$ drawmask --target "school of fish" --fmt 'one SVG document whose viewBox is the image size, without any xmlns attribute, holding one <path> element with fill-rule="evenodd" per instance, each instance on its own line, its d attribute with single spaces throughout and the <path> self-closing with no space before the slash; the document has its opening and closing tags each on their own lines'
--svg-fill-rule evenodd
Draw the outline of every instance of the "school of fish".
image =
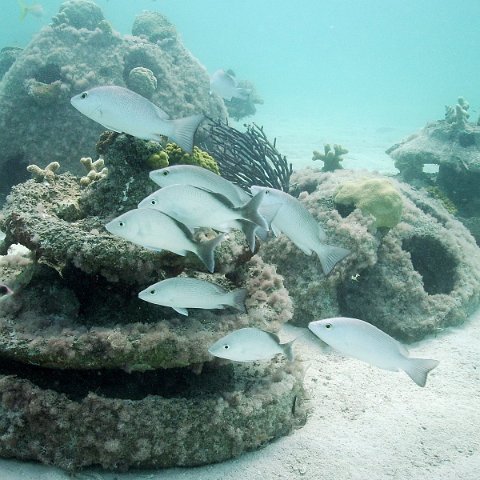
<svg viewBox="0 0 480 480">
<path fill-rule="evenodd" d="M 214 250 L 232 228 L 244 233 L 251 250 L 255 250 L 256 238 L 266 239 L 270 233 L 275 236 L 284 234 L 306 255 L 317 254 L 324 274 L 329 274 L 338 262 L 350 254 L 346 248 L 326 244 L 326 233 L 318 222 L 300 201 L 285 192 L 268 187 L 252 185 L 249 193 L 222 177 L 201 167 L 186 165 L 176 165 L 152 171 L 149 176 L 161 188 L 142 200 L 137 208 L 126 212 L 106 224 L 106 229 L 111 233 L 145 248 L 158 251 L 165 250 L 184 256 L 190 251 L 198 256 L 210 273 L 215 269 Z M 192 152 L 195 132 L 205 116 L 197 115 L 171 120 L 166 113 L 147 99 L 125 88 L 116 86 L 103 86 L 91 89 L 73 97 L 70 103 L 84 115 L 113 131 L 126 133 L 147 140 L 160 140 L 162 136 L 166 136 L 188 152 Z M 309 328 L 316 336 L 339 352 L 386 370 L 404 370 L 418 386 L 425 386 L 428 373 L 439 364 L 436 360 L 411 358 L 403 345 L 370 323 L 361 320 L 341 317 L 320 320 L 309 323 Z M 160 281 L 139 292 L 138 297 L 147 302 L 174 309 L 179 314 L 188 315 L 188 308 L 209 309 L 233 308 L 245 313 L 246 289 L 228 291 L 213 282 L 185 277 L 175 277 Z M 280 353 L 293 361 L 293 341 L 282 343 L 275 334 L 256 328 L 241 328 L 228 334 L 211 345 L 208 350 L 212 356 L 239 362 L 267 360 Z M 233 76 L 221 69 L 211 75 L 210 90 L 227 100 L 247 97 L 249 92 L 238 87 Z M 218 232 L 218 236 L 207 242 L 196 242 L 193 237 L 194 229 L 206 226 Z"/>
</svg>

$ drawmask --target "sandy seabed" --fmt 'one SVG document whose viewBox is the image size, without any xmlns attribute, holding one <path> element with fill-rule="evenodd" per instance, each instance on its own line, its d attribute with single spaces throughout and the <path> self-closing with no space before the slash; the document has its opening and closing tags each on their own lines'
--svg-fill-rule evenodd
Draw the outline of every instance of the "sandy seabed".
<svg viewBox="0 0 480 480">
<path fill-rule="evenodd" d="M 297 341 L 296 354 L 305 364 L 305 385 L 310 398 L 311 413 L 305 426 L 259 450 L 224 463 L 196 468 L 124 473 L 107 473 L 96 470 L 83 471 L 72 477 L 81 480 L 293 480 L 386 480 L 478 480 L 480 476 L 480 309 L 463 326 L 448 329 L 409 347 L 412 356 L 439 359 L 440 365 L 430 374 L 426 388 L 417 387 L 405 374 L 384 371 L 355 360 L 342 357 L 332 352 L 326 353 L 314 343 Z M 266 132 L 278 137 L 278 146 L 294 163 L 295 169 L 311 164 L 311 150 L 321 148 L 323 142 L 342 143 L 351 151 L 344 162 L 346 168 L 367 168 L 384 172 L 395 171 L 383 150 L 407 133 L 380 127 L 376 138 L 364 128 L 348 132 L 340 132 L 331 139 L 325 138 L 325 129 L 315 128 L 305 120 L 293 128 L 289 122 L 278 123 L 275 128 L 266 128 Z M 0 480 L 64 480 L 73 478 L 67 474 L 47 466 L 0 459 Z M 296 142 L 288 136 L 291 130 L 305 134 L 296 136 Z"/>
<path fill-rule="evenodd" d="M 305 426 L 257 451 L 245 454 L 236 459 L 219 464 L 189 469 L 177 469 L 119 474 L 90 470 L 79 473 L 74 477 L 80 480 L 279 480 L 383 480 L 387 479 L 410 480 L 479 480 L 480 465 L 480 309 L 461 328 L 451 328 L 409 347 L 412 356 L 428 357 L 440 360 L 440 365 L 430 373 L 426 388 L 417 387 L 403 372 L 396 373 L 384 371 L 355 360 L 344 358 L 332 352 L 326 353 L 313 343 L 303 342 L 296 346 L 297 356 L 306 364 L 305 386 L 310 397 L 311 413 Z M 0 480 L 64 480 L 72 478 L 61 471 L 40 465 L 0 459 Z"/>
</svg>

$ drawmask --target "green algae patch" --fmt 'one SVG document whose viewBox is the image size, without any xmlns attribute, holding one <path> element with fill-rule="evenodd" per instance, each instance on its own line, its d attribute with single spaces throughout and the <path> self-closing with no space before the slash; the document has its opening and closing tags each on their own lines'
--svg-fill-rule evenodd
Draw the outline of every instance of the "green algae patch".
<svg viewBox="0 0 480 480">
<path fill-rule="evenodd" d="M 337 204 L 346 205 L 353 205 L 358 208 L 365 214 L 371 214 L 375 219 L 375 226 L 379 228 L 392 228 L 400 222 L 403 208 L 403 203 L 400 193 L 388 179 L 373 178 L 343 183 L 338 191 L 334 199 Z"/>
</svg>

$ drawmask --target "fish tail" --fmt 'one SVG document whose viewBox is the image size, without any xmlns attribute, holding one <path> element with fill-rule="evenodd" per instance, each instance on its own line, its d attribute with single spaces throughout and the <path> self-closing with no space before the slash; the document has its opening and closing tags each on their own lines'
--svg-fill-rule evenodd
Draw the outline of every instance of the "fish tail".
<svg viewBox="0 0 480 480">
<path fill-rule="evenodd" d="M 28 11 L 27 7 L 23 1 L 24 0 L 17 0 L 20 10 L 20 21 L 23 21 L 25 18 L 28 12 Z"/>
<path fill-rule="evenodd" d="M 294 339 L 286 343 L 280 345 L 282 348 L 285 355 L 289 361 L 294 361 L 295 357 L 293 347 L 293 345 L 296 339 Z"/>
<path fill-rule="evenodd" d="M 408 358 L 405 365 L 402 368 L 415 383 L 421 387 L 425 386 L 428 374 L 432 370 L 439 364 L 439 361 L 431 359 L 412 358 Z"/>
<path fill-rule="evenodd" d="M 171 124 L 172 130 L 168 137 L 179 146 L 188 153 L 192 153 L 193 149 L 193 141 L 195 133 L 199 125 L 204 118 L 204 115 L 201 114 L 168 121 Z"/>
<path fill-rule="evenodd" d="M 232 301 L 230 305 L 234 308 L 243 313 L 246 313 L 245 301 L 247 294 L 247 290 L 243 288 L 241 289 L 237 289 L 231 292 L 230 293 Z"/>
<path fill-rule="evenodd" d="M 214 255 L 214 251 L 217 245 L 223 241 L 225 237 L 225 234 L 221 234 L 213 239 L 205 242 L 197 243 L 197 254 L 207 268 L 209 272 L 213 273 L 215 265 Z"/>
<path fill-rule="evenodd" d="M 335 265 L 351 253 L 350 250 L 340 247 L 322 244 L 315 250 L 320 260 L 324 274 L 327 275 L 331 272 Z"/>
<path fill-rule="evenodd" d="M 260 214 L 258 210 L 263 200 L 265 195 L 265 191 L 263 190 L 258 193 L 247 203 L 243 206 L 239 208 L 240 211 L 243 215 L 244 219 L 249 221 L 267 230 L 268 230 L 268 224 L 264 217 Z"/>
<path fill-rule="evenodd" d="M 240 220 L 241 229 L 245 236 L 251 252 L 255 252 L 256 238 L 255 240 L 257 229 L 261 228 L 255 224 L 249 221 L 242 221 Z"/>
</svg>

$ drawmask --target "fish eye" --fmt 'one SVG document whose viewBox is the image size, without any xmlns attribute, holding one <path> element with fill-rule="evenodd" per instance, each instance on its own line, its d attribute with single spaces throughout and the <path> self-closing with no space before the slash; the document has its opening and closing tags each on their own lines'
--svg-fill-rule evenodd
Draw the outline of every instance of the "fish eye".
<svg viewBox="0 0 480 480">
<path fill-rule="evenodd" d="M 126 224 L 122 221 L 120 221 L 118 225 L 121 227 L 124 227 L 125 225 Z"/>
<path fill-rule="evenodd" d="M 167 170 L 162 172 L 163 176 L 167 176 L 169 173 L 169 171 Z"/>
<path fill-rule="evenodd" d="M 83 99 L 87 98 L 88 94 L 87 92 L 84 92 L 79 96 Z"/>
<path fill-rule="evenodd" d="M 154 295 L 155 293 L 155 289 L 151 289 L 153 290 L 150 290 L 150 294 Z"/>
<path fill-rule="evenodd" d="M 332 325 L 331 323 L 327 323 L 326 325 L 325 323 L 325 328 L 329 329 L 333 326 Z"/>
<path fill-rule="evenodd" d="M 231 347 L 227 344 L 225 344 L 224 346 L 224 350 L 225 348 L 226 350 L 230 348 Z"/>
<path fill-rule="evenodd" d="M 150 203 L 152 204 L 150 205 L 155 205 L 157 203 L 155 199 L 152 199 Z"/>
</svg>

